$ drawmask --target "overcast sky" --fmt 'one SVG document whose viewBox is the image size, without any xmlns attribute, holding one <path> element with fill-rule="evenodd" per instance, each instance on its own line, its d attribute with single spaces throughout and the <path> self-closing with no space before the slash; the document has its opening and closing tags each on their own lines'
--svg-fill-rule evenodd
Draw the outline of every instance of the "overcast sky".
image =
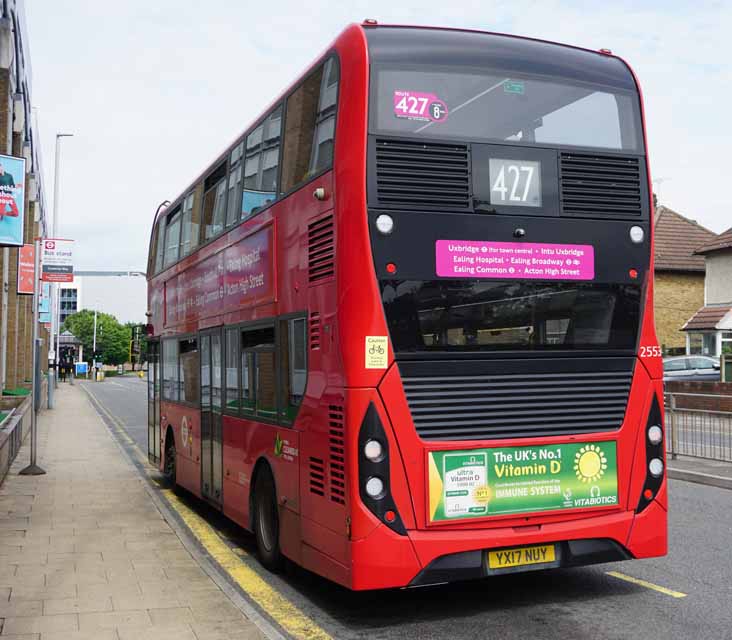
<svg viewBox="0 0 732 640">
<path fill-rule="evenodd" d="M 151 220 L 159 202 L 175 197 L 349 23 L 371 17 L 389 23 L 468 27 L 543 38 L 593 48 L 609 48 L 633 65 L 645 95 L 652 175 L 660 201 L 719 233 L 732 225 L 732 191 L 729 178 L 732 89 L 732 2 L 655 2 L 521 1 L 360 0 L 337 3 L 332 1 L 166 0 L 25 0 L 33 71 L 33 103 L 38 109 L 44 156 L 47 204 L 51 205 L 55 132 L 73 132 L 76 137 L 63 141 L 60 236 L 77 239 L 76 269 L 101 268 L 145 269 Z"/>
</svg>

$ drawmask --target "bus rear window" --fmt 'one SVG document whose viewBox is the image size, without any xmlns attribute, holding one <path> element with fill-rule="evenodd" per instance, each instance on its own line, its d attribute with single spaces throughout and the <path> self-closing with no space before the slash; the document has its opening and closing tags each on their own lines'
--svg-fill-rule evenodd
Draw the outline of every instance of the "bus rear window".
<svg viewBox="0 0 732 640">
<path fill-rule="evenodd" d="M 587 283 L 532 283 L 474 280 L 436 280 L 432 281 L 390 280 L 380 282 L 383 302 L 395 352 L 445 351 L 513 351 L 597 349 L 631 350 L 635 348 L 640 314 L 640 287 L 633 285 Z"/>
<path fill-rule="evenodd" d="M 565 145 L 642 152 L 638 99 L 636 94 L 598 85 L 586 84 L 556 78 L 536 77 L 461 67 L 451 70 L 447 68 L 426 69 L 422 67 L 384 68 L 376 65 L 374 90 L 371 102 L 371 132 L 434 138 L 466 139 L 473 141 L 509 142 L 513 144 Z"/>
</svg>

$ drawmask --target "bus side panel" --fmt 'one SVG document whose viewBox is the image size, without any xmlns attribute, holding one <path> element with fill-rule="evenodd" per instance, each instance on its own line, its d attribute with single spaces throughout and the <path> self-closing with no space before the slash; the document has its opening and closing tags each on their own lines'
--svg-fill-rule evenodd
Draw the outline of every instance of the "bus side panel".
<svg viewBox="0 0 732 640">
<path fill-rule="evenodd" d="M 249 496 L 251 476 L 245 461 L 244 436 L 245 429 L 243 421 L 235 417 L 224 415 L 223 419 L 223 513 L 244 528 L 249 528 Z"/>
<path fill-rule="evenodd" d="M 200 414 L 199 409 L 179 404 L 162 402 L 161 407 L 161 431 L 163 442 L 168 425 L 172 426 L 175 439 L 176 451 L 176 480 L 178 484 L 200 497 L 200 488 L 201 484 L 200 469 Z"/>
</svg>

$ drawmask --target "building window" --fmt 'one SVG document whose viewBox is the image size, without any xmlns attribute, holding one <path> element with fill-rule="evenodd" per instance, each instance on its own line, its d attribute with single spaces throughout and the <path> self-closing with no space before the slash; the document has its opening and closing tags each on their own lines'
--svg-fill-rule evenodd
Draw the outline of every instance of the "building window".
<svg viewBox="0 0 732 640">
<path fill-rule="evenodd" d="M 702 355 L 715 357 L 717 355 L 717 342 L 716 333 L 704 332 L 688 333 L 689 347 L 688 355 Z"/>
<path fill-rule="evenodd" d="M 241 215 L 242 219 L 246 219 L 268 205 L 276 199 L 281 129 L 282 106 L 278 106 L 264 121 L 247 136 L 244 152 L 244 172 Z"/>
<path fill-rule="evenodd" d="M 281 191 L 286 193 L 316 174 L 332 166 L 338 81 L 338 65 L 335 59 L 331 58 L 310 75 L 293 93 L 287 100 Z"/>
</svg>

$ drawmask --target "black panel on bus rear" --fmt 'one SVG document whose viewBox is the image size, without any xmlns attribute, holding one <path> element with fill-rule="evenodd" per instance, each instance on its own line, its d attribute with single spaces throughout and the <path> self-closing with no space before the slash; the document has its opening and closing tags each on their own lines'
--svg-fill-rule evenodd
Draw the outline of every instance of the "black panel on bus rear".
<svg viewBox="0 0 732 640">
<path fill-rule="evenodd" d="M 637 87 L 628 67 L 617 58 L 572 47 L 511 36 L 467 31 L 401 27 L 367 27 L 365 31 L 369 48 L 370 62 L 379 64 L 402 63 L 433 65 L 451 64 L 456 66 L 497 68 L 538 75 L 553 76 L 625 90 L 636 91 Z"/>
</svg>

